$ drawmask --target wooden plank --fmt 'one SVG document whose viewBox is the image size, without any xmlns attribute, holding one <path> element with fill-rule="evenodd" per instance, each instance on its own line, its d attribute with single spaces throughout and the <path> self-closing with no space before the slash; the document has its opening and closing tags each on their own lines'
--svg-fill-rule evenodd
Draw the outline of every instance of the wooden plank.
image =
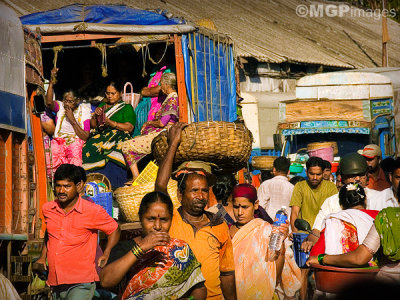
<svg viewBox="0 0 400 300">
<path fill-rule="evenodd" d="M 122 37 L 126 35 L 105 34 L 93 34 L 81 33 L 79 34 L 73 34 L 51 35 L 46 35 L 42 36 L 41 41 L 43 43 L 61 42 L 70 41 L 94 40 L 99 39 L 121 38 Z"/>
<path fill-rule="evenodd" d="M 177 85 L 178 89 L 179 107 L 179 121 L 188 123 L 188 108 L 186 88 L 184 70 L 184 63 L 182 49 L 181 37 L 174 33 L 174 43 L 175 49 L 176 67 Z"/>
<path fill-rule="evenodd" d="M 286 103 L 286 118 L 285 122 L 307 121 L 318 120 L 345 120 L 366 121 L 370 121 L 365 118 L 363 110 L 363 100 L 349 101 L 342 100 L 344 101 L 300 101 L 292 103 Z"/>
<path fill-rule="evenodd" d="M 7 138 L 5 142 L 5 152 L 6 156 L 5 167 L 5 199 L 6 203 L 5 208 L 5 231 L 8 233 L 13 233 L 12 228 L 12 206 L 13 184 L 13 170 L 12 166 L 13 164 L 12 149 L 12 145 L 13 133 L 14 132 L 10 131 Z"/>
</svg>

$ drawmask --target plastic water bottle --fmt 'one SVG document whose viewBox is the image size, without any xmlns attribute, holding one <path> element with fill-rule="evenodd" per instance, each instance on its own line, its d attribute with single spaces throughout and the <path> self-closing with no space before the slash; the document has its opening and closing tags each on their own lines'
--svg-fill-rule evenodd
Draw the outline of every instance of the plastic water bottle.
<svg viewBox="0 0 400 300">
<path fill-rule="evenodd" d="M 286 223 L 286 221 L 288 218 L 288 214 L 285 206 L 281 206 L 283 207 L 281 209 L 277 211 L 273 224 L 272 232 L 270 238 L 269 245 L 269 249 L 272 253 L 280 250 L 283 240 L 284 236 L 279 230 L 279 226 Z"/>
</svg>

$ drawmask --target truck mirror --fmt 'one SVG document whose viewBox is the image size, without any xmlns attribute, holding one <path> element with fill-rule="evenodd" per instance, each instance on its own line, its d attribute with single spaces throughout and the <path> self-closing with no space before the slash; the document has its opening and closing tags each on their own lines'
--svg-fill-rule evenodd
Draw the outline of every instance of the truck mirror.
<svg viewBox="0 0 400 300">
<path fill-rule="evenodd" d="M 275 151 L 282 151 L 283 144 L 282 139 L 282 135 L 280 134 L 273 134 L 274 148 Z"/>
<path fill-rule="evenodd" d="M 378 146 L 379 142 L 379 130 L 377 129 L 372 129 L 370 133 L 369 139 L 369 143 L 372 144 L 377 144 Z"/>
<path fill-rule="evenodd" d="M 44 112 L 46 108 L 44 95 L 42 94 L 38 94 L 34 96 L 34 106 L 33 111 L 35 114 L 39 114 Z"/>
</svg>

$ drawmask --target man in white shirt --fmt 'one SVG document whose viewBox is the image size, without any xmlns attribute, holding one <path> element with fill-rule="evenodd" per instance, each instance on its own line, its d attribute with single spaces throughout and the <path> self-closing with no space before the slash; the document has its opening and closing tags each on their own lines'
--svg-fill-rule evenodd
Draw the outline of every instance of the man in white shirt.
<svg viewBox="0 0 400 300">
<path fill-rule="evenodd" d="M 267 212 L 270 217 L 273 218 L 278 210 L 284 205 L 288 209 L 288 214 L 290 215 L 290 209 L 289 205 L 293 191 L 294 185 L 290 183 L 287 176 L 288 176 L 290 164 L 290 160 L 287 158 L 282 156 L 275 159 L 273 163 L 273 172 L 274 178 L 264 181 L 260 186 L 257 193 L 259 203 Z"/>
<path fill-rule="evenodd" d="M 367 172 L 368 168 L 365 158 L 359 154 L 355 153 L 351 153 L 344 156 L 341 160 L 339 166 L 342 184 L 359 182 L 364 187 L 367 199 L 367 209 L 374 210 L 380 210 L 387 207 L 394 206 L 399 206 L 399 203 L 394 195 L 397 194 L 397 188 L 400 180 L 400 160 L 398 164 L 398 168 L 391 171 L 390 179 L 396 187 L 396 189 L 393 188 L 389 188 L 383 191 L 378 191 L 367 188 L 368 180 Z M 312 227 L 314 235 L 309 235 L 302 244 L 302 249 L 308 252 L 318 239 L 317 237 L 322 229 L 323 221 L 329 214 L 341 211 L 342 209 L 339 203 L 339 197 L 337 193 L 334 196 L 328 197 L 322 205 Z"/>
</svg>

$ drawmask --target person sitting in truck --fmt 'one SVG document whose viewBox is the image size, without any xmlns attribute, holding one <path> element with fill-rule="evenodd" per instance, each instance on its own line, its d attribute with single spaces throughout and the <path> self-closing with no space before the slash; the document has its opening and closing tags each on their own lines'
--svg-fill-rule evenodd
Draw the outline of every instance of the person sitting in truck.
<svg viewBox="0 0 400 300">
<path fill-rule="evenodd" d="M 365 146 L 362 151 L 362 155 L 366 158 L 368 166 L 368 173 L 369 179 L 368 188 L 376 190 L 381 191 L 390 187 L 389 183 L 386 179 L 384 172 L 381 167 L 380 164 L 382 156 L 382 152 L 379 146 L 374 144 L 370 144 Z"/>
<path fill-rule="evenodd" d="M 173 73 L 166 73 L 161 76 L 161 90 L 163 94 L 167 95 L 158 111 L 156 113 L 154 119 L 143 124 L 141 132 L 141 135 L 135 137 L 122 143 L 121 146 L 125 159 L 130 167 L 134 181 L 139 175 L 139 171 L 137 165 L 138 162 L 147 155 L 151 153 L 151 144 L 153 140 L 163 129 L 168 128 L 179 120 L 179 116 L 178 95 L 176 91 L 176 75 Z"/>
<path fill-rule="evenodd" d="M 85 142 L 89 138 L 90 124 L 90 107 L 88 104 L 80 103 L 74 91 L 69 90 L 64 93 L 62 101 L 54 101 L 53 98 L 54 92 L 53 88 L 54 84 L 54 79 L 57 75 L 58 69 L 55 68 L 51 70 L 52 81 L 51 79 L 46 96 L 46 106 L 52 111 L 57 113 L 54 135 L 51 141 L 51 150 L 52 158 L 51 165 L 46 166 L 48 169 L 52 168 L 53 172 L 62 164 L 67 163 L 73 164 L 78 166 L 82 166 L 82 148 Z"/>
<path fill-rule="evenodd" d="M 114 81 L 110 81 L 106 89 L 106 98 L 96 109 L 90 120 L 91 127 L 95 129 L 83 147 L 82 153 L 83 167 L 87 173 L 98 172 L 107 176 L 114 188 L 123 186 L 127 179 L 126 164 L 121 148 L 121 143 L 131 138 L 131 132 L 133 131 L 136 120 L 136 115 L 132 106 L 124 102 L 121 97 L 122 89 L 122 84 Z"/>
</svg>

